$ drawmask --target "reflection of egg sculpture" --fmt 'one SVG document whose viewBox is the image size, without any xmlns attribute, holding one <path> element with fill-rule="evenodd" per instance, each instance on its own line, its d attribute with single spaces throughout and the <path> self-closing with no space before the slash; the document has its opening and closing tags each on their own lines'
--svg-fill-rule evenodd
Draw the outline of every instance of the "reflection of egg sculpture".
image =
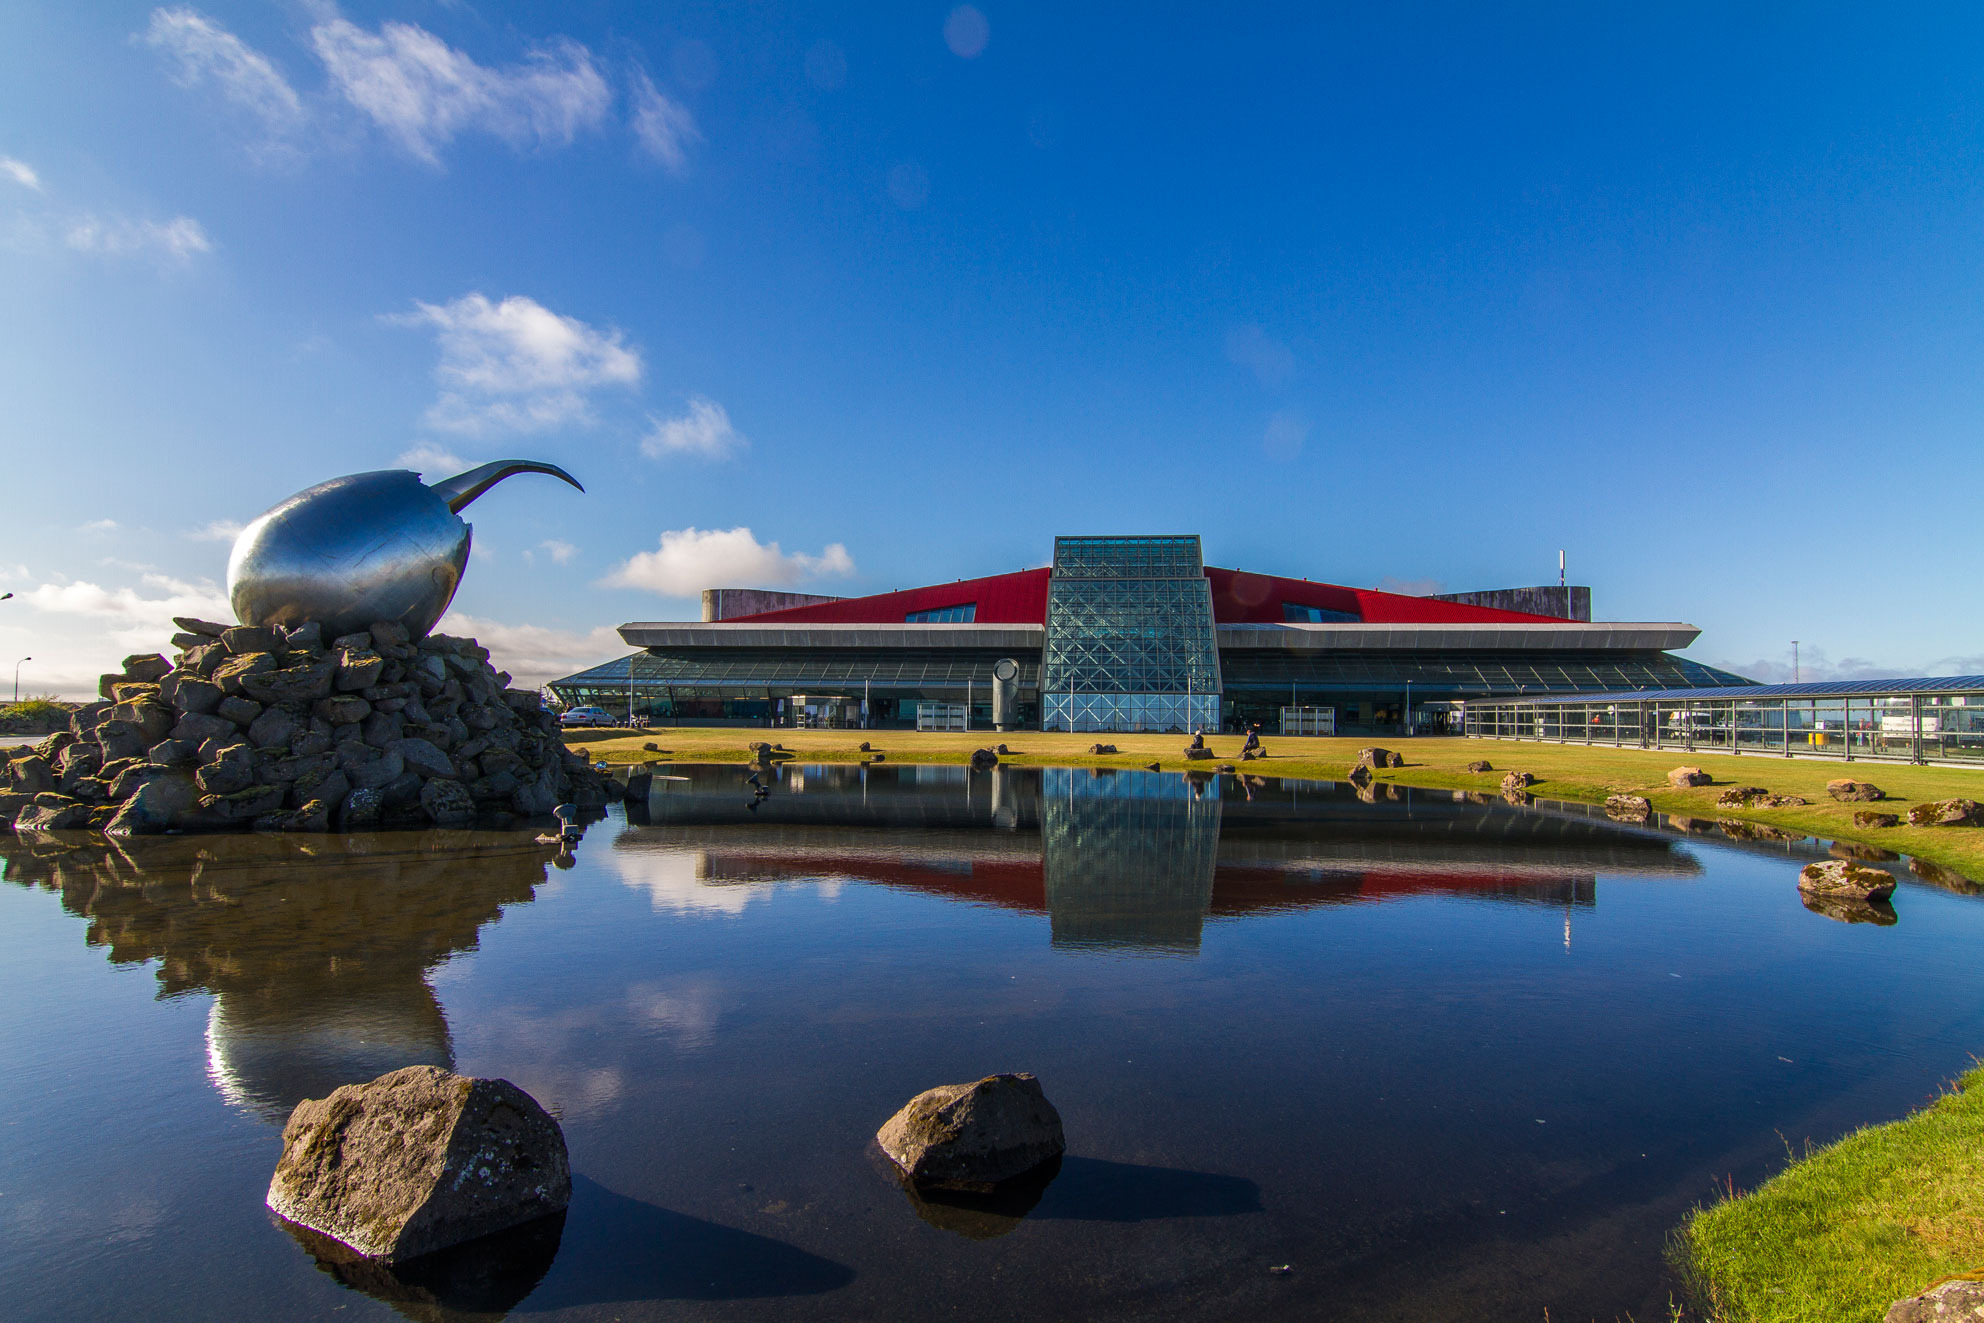
<svg viewBox="0 0 1984 1323">
<path fill-rule="evenodd" d="M 496 482 L 521 471 L 551 474 L 584 491 L 578 482 L 555 465 L 528 461 L 500 461 L 486 464 L 430 487 L 409 471 L 377 471 L 339 477 L 297 493 L 254 519 L 235 540 L 228 567 L 228 599 L 238 619 L 245 625 L 322 623 L 327 637 L 364 630 L 375 621 L 399 622 L 416 638 L 426 635 L 447 609 L 466 569 L 472 530 L 458 513 Z"/>
</svg>

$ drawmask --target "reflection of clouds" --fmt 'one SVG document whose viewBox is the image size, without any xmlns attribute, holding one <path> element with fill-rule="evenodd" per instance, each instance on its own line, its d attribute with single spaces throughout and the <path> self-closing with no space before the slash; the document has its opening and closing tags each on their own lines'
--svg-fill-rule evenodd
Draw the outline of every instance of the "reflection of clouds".
<svg viewBox="0 0 1984 1323">
<path fill-rule="evenodd" d="M 709 1047 L 718 1017 L 718 998 L 714 985 L 705 981 L 679 981 L 674 983 L 653 982 L 634 985 L 627 992 L 627 1005 L 630 1012 L 649 1026 L 672 1038 L 676 1047 L 684 1052 Z"/>
<path fill-rule="evenodd" d="M 618 999 L 545 1012 L 517 1004 L 496 1009 L 473 1025 L 475 1072 L 500 1076 L 523 1088 L 562 1121 L 593 1119 L 613 1109 L 630 1090 L 627 1072 L 620 1063 L 598 1061 L 599 1055 L 624 1053 L 639 1037 L 660 1038 L 682 1053 L 704 1049 L 713 1044 L 723 1001 L 718 983 L 708 979 L 683 977 L 632 983 Z"/>
<path fill-rule="evenodd" d="M 483 1018 L 474 1028 L 480 1051 L 494 1055 L 487 1065 L 478 1066 L 476 1072 L 501 1076 L 523 1089 L 561 1120 L 591 1119 L 609 1109 L 625 1092 L 624 1074 L 617 1066 L 570 1061 L 573 1050 L 589 1043 L 612 1043 L 616 1038 L 614 1031 L 622 1027 L 604 1006 L 593 1005 L 543 1013 L 521 1006 L 501 1007 Z"/>
<path fill-rule="evenodd" d="M 733 915 L 742 913 L 754 896 L 749 886 L 712 884 L 704 880 L 708 871 L 707 856 L 703 851 L 626 849 L 616 848 L 609 856 L 623 883 L 633 889 L 647 891 L 656 912 L 683 914 L 716 913 Z"/>
</svg>

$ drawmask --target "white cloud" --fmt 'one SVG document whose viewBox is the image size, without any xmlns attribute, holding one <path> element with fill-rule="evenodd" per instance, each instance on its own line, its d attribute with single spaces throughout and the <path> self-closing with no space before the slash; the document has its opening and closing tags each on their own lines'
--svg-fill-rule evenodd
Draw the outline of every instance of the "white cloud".
<svg viewBox="0 0 1984 1323">
<path fill-rule="evenodd" d="M 453 476 L 466 470 L 470 465 L 453 452 L 433 443 L 424 442 L 415 445 L 397 456 L 394 462 L 401 467 L 413 470 L 429 481 Z"/>
<path fill-rule="evenodd" d="M 1286 345 L 1270 336 L 1257 325 L 1243 325 L 1230 330 L 1226 339 L 1226 354 L 1230 362 L 1250 369 L 1263 385 L 1274 386 L 1285 383 L 1293 374 L 1296 365 L 1293 353 Z"/>
<path fill-rule="evenodd" d="M 748 526 L 719 531 L 691 528 L 662 532 L 658 550 L 636 554 L 603 579 L 603 586 L 637 588 L 672 597 L 691 597 L 710 587 L 746 586 L 785 587 L 811 578 L 852 575 L 856 566 L 843 544 L 830 543 L 819 556 L 783 552 L 778 542 L 758 543 Z"/>
<path fill-rule="evenodd" d="M 42 191 L 43 187 L 37 173 L 24 162 L 9 156 L 0 156 L 0 175 L 10 178 L 22 186 L 38 192 Z"/>
<path fill-rule="evenodd" d="M 116 520 L 108 518 L 101 518 L 83 524 L 78 527 L 78 531 L 85 532 L 101 532 L 114 531 L 120 527 Z"/>
<path fill-rule="evenodd" d="M 690 111 L 658 90 L 644 72 L 637 71 L 633 77 L 631 127 L 641 148 L 671 172 L 679 174 L 687 168 L 689 147 L 703 139 Z"/>
<path fill-rule="evenodd" d="M 590 422 L 588 392 L 605 385 L 638 386 L 643 370 L 639 352 L 626 346 L 619 330 L 598 330 L 579 320 L 552 312 L 528 297 L 512 296 L 496 304 L 477 292 L 443 305 L 417 303 L 418 312 L 387 319 L 398 324 L 435 327 L 442 354 L 435 374 L 444 392 L 427 414 L 428 424 L 442 430 L 471 434 L 537 431 L 570 422 Z"/>
<path fill-rule="evenodd" d="M 170 56 L 176 66 L 175 79 L 182 87 L 195 87 L 211 79 L 229 101 L 256 117 L 273 138 L 288 135 L 302 125 L 306 114 L 301 100 L 286 78 L 267 57 L 197 11 L 184 7 L 154 10 L 143 41 Z"/>
<path fill-rule="evenodd" d="M 598 665 L 608 658 L 624 655 L 630 650 L 614 629 L 604 626 L 582 633 L 535 625 L 514 625 L 451 610 L 437 625 L 437 632 L 475 638 L 490 651 L 493 665 L 511 673 L 516 687 L 535 688 L 549 681 Z"/>
<path fill-rule="evenodd" d="M 549 539 L 539 544 L 539 548 L 547 553 L 555 565 L 569 565 L 577 554 L 578 549 L 575 545 L 556 539 Z"/>
<path fill-rule="evenodd" d="M 972 4 L 963 4 L 951 11 L 946 20 L 943 31 L 947 46 L 954 54 L 967 59 L 975 58 L 985 50 L 989 40 L 989 24 L 984 14 Z"/>
<path fill-rule="evenodd" d="M 387 21 L 373 34 L 340 17 L 312 29 L 312 43 L 337 91 L 414 157 L 438 165 L 439 151 L 461 133 L 480 130 L 517 147 L 566 145 L 582 130 L 598 127 L 610 107 L 612 95 L 586 47 L 562 38 L 532 52 L 524 63 L 500 68 L 486 67 L 419 26 Z"/>
<path fill-rule="evenodd" d="M 650 415 L 651 430 L 641 441 L 642 452 L 656 459 L 672 453 L 687 453 L 709 458 L 727 457 L 745 448 L 749 441 L 734 428 L 726 410 L 717 402 L 701 396 L 692 396 L 688 402 L 688 412 L 678 418 L 664 419 Z"/>
<path fill-rule="evenodd" d="M 189 582 L 158 573 L 141 574 L 137 586 L 106 586 L 87 581 L 42 585 L 19 594 L 8 610 L 21 607 L 37 613 L 33 626 L 33 652 L 36 688 L 51 688 L 70 697 L 95 696 L 97 676 L 116 669 L 124 655 L 163 651 L 174 631 L 174 615 L 230 621 L 233 617 L 222 588 L 210 581 Z"/>
<path fill-rule="evenodd" d="M 68 246 L 77 251 L 118 258 L 150 255 L 181 264 L 189 262 L 195 254 L 211 253 L 213 244 L 197 221 L 183 215 L 166 222 L 86 215 L 69 223 L 64 238 Z"/>
<path fill-rule="evenodd" d="M 1310 429 L 1307 420 L 1296 410 L 1284 409 L 1276 411 L 1270 418 L 1263 435 L 1263 449 L 1270 458 L 1284 462 L 1293 460 L 1300 454 Z"/>
<path fill-rule="evenodd" d="M 188 537 L 196 541 L 232 542 L 236 539 L 245 526 L 241 521 L 222 519 L 216 519 L 188 533 Z"/>
<path fill-rule="evenodd" d="M 8 565 L 0 562 L 0 582 L 17 582 L 24 581 L 31 577 L 28 567 L 24 564 L 18 564 Z"/>
</svg>

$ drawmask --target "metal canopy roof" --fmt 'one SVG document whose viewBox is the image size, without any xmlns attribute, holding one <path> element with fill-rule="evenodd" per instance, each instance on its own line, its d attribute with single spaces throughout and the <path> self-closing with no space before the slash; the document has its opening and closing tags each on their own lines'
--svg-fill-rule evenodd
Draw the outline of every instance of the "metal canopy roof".
<svg viewBox="0 0 1984 1323">
<path fill-rule="evenodd" d="M 1822 698 L 1867 695 L 1892 695 L 1984 692 L 1984 675 L 1945 677 L 1926 677 L 1813 682 L 1704 688 L 1620 691 L 1603 693 L 1503 696 L 1484 701 L 1523 703 L 1576 703 L 1721 699 L 1760 700 Z"/>
</svg>

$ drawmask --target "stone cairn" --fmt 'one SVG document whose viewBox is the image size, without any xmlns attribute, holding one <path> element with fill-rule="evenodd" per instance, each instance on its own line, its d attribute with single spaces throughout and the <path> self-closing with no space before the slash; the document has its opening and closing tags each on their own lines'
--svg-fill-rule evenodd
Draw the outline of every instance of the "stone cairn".
<svg viewBox="0 0 1984 1323">
<path fill-rule="evenodd" d="M 17 830 L 97 829 L 113 835 L 229 830 L 312 831 L 364 829 L 382 825 L 461 824 L 482 818 L 545 815 L 560 803 L 600 804 L 607 798 L 608 782 L 562 742 L 556 720 L 532 690 L 514 688 L 474 640 L 435 635 L 414 641 L 404 627 L 387 621 L 327 641 L 318 623 L 247 628 L 176 617 L 175 659 L 137 654 L 100 683 L 101 702 L 84 705 L 63 731 L 0 766 L 0 822 Z"/>
</svg>

